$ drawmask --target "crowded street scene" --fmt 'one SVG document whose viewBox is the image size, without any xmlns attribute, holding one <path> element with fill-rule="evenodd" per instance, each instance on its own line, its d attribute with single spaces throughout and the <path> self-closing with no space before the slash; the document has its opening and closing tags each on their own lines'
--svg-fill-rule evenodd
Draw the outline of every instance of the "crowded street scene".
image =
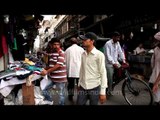
<svg viewBox="0 0 160 120">
<path fill-rule="evenodd" d="M 128 106 L 133 105 L 154 105 L 160 105 L 160 15 L 150 15 L 146 14 L 142 15 L 122 15 L 109 13 L 104 15 L 45 15 L 41 14 L 25 15 L 0 15 L 0 105 L 6 106 L 11 105 L 77 105 L 124 105 Z"/>
</svg>

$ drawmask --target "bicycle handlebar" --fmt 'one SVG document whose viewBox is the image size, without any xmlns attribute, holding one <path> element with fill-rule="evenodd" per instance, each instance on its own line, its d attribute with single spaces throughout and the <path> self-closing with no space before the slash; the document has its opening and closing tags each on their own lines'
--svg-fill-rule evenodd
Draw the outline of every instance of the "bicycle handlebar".
<svg viewBox="0 0 160 120">
<path fill-rule="evenodd" d="M 125 63 L 121 65 L 121 69 L 122 68 L 126 69 L 129 68 L 129 64 L 125 64 Z"/>
</svg>

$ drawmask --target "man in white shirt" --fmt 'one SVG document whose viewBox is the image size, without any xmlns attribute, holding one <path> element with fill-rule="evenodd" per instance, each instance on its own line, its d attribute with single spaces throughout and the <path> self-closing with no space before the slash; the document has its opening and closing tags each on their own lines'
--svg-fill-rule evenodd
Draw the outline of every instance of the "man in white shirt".
<svg viewBox="0 0 160 120">
<path fill-rule="evenodd" d="M 124 54 L 122 50 L 119 42 L 120 38 L 120 33 L 118 32 L 114 32 L 112 36 L 112 40 L 111 38 L 109 41 L 108 40 L 104 46 L 104 52 L 106 60 L 107 77 L 108 79 L 108 89 L 107 93 L 108 95 L 112 95 L 113 87 L 112 89 L 113 79 L 114 70 L 115 68 L 117 69 L 121 66 L 119 62 L 119 60 L 123 62 L 124 63 L 126 63 Z"/>
<path fill-rule="evenodd" d="M 106 71 L 105 64 L 105 57 L 103 53 L 95 48 L 94 43 L 94 42 L 97 38 L 97 37 L 94 32 L 89 32 L 84 35 L 79 35 L 80 39 L 82 39 L 83 46 L 85 47 L 85 51 L 82 55 L 82 61 L 80 71 L 80 76 L 78 86 L 78 91 L 77 104 L 80 105 L 85 105 L 88 99 L 89 99 L 89 104 L 92 105 L 98 105 L 98 101 L 100 100 L 100 103 L 104 103 L 106 100 L 106 93 L 105 93 L 107 86 L 108 88 L 107 81 Z"/>
<path fill-rule="evenodd" d="M 65 59 L 66 63 L 67 71 L 68 87 L 67 85 L 68 91 L 68 99 L 71 101 L 73 101 L 74 91 L 75 81 L 75 79 L 77 84 L 78 84 L 79 74 L 81 62 L 81 58 L 82 54 L 84 51 L 84 49 L 82 47 L 78 46 L 78 42 L 76 38 L 74 37 L 70 39 L 71 46 L 70 47 L 66 49 L 65 54 Z"/>
<path fill-rule="evenodd" d="M 137 46 L 135 50 L 134 51 L 135 56 L 137 54 L 143 54 L 147 51 L 143 48 L 143 44 L 141 42 L 138 46 L 138 48 Z"/>
</svg>

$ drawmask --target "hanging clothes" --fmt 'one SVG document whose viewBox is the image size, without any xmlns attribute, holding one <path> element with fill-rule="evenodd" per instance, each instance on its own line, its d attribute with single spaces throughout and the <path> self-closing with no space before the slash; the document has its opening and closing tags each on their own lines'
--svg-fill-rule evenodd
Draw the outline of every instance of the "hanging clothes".
<svg viewBox="0 0 160 120">
<path fill-rule="evenodd" d="M 13 47 L 11 52 L 12 52 L 13 57 L 15 61 L 18 60 L 25 60 L 25 54 L 24 45 L 23 45 L 25 41 L 24 40 L 23 36 L 19 34 L 15 36 L 17 37 L 13 39 L 15 40 L 14 43 L 15 41 L 14 46 L 15 47 Z"/>
<path fill-rule="evenodd" d="M 2 20 L 1 18 L 0 20 L 0 27 L 1 25 L 0 30 L 0 58 L 5 54 L 9 53 L 8 52 L 8 47 L 5 34 L 5 26 L 3 21 Z"/>
<path fill-rule="evenodd" d="M 0 39 L 0 59 L 3 55 L 3 51 L 2 46 L 2 41 Z"/>
<path fill-rule="evenodd" d="M 8 47 L 7 43 L 6 38 L 3 34 L 2 37 L 2 44 L 3 54 L 7 54 L 8 52 Z"/>
</svg>

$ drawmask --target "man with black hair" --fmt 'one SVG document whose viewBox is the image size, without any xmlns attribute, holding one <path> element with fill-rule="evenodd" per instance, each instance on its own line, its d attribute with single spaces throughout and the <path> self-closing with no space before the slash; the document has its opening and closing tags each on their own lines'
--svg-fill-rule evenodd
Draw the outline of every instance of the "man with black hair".
<svg viewBox="0 0 160 120">
<path fill-rule="evenodd" d="M 77 84 L 78 84 L 79 74 L 81 62 L 81 58 L 82 54 L 84 51 L 84 49 L 82 47 L 78 46 L 78 42 L 77 38 L 73 37 L 72 37 L 69 42 L 71 43 L 71 46 L 70 47 L 66 49 L 65 54 L 67 71 L 68 87 L 67 85 L 68 91 L 68 99 L 71 101 L 73 101 L 74 91 L 75 81 L 75 79 Z"/>
<path fill-rule="evenodd" d="M 65 85 L 67 81 L 66 67 L 65 62 L 65 56 L 64 52 L 61 48 L 61 44 L 60 40 L 56 38 L 52 38 L 51 42 L 53 50 L 52 53 L 49 53 L 49 68 L 45 70 L 45 68 L 41 73 L 41 75 L 46 75 L 48 74 L 50 79 L 51 79 L 52 82 L 48 85 L 46 87 L 43 91 L 43 95 L 44 95 L 46 100 L 53 101 L 53 99 L 50 95 L 48 90 L 54 86 L 52 85 L 56 85 L 56 87 L 59 91 L 58 90 L 59 98 L 59 105 L 64 105 L 65 103 Z"/>
<path fill-rule="evenodd" d="M 112 95 L 113 87 L 112 89 L 113 79 L 114 70 L 119 68 L 122 65 L 119 62 L 120 59 L 123 63 L 126 63 L 125 57 L 119 42 L 120 38 L 120 33 L 118 32 L 114 32 L 112 35 L 112 39 L 111 39 L 105 43 L 104 48 L 104 52 L 106 60 L 107 77 L 108 79 L 108 88 L 107 93 L 108 95 Z"/>
<path fill-rule="evenodd" d="M 89 104 L 92 105 L 97 105 L 99 100 L 101 104 L 105 102 L 106 100 L 106 96 L 105 91 L 107 87 L 107 80 L 105 64 L 105 57 L 103 53 L 95 48 L 94 43 L 96 39 L 97 41 L 97 36 L 96 34 L 92 32 L 89 32 L 84 35 L 80 35 L 79 38 L 82 39 L 82 43 L 85 48 L 85 52 L 83 52 L 82 57 L 82 59 L 80 71 L 80 76 L 78 86 L 78 91 L 77 104 L 80 105 L 85 105 L 88 99 L 89 99 Z"/>
</svg>

